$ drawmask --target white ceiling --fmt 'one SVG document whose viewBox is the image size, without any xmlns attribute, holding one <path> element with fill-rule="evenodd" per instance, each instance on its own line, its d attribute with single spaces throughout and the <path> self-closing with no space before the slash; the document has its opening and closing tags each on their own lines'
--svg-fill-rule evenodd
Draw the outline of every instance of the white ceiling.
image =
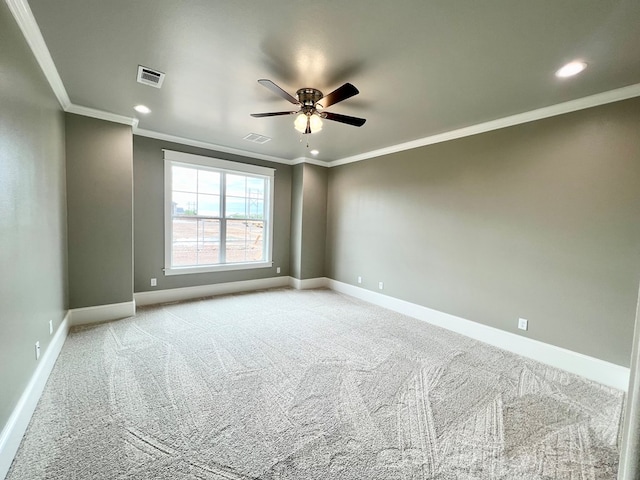
<svg viewBox="0 0 640 480">
<path fill-rule="evenodd" d="M 288 160 L 311 156 L 307 147 L 320 149 L 319 160 L 329 162 L 366 156 L 366 152 L 388 151 L 398 144 L 418 145 L 428 137 L 626 87 L 621 94 L 602 98 L 612 99 L 640 95 L 640 0 L 351 0 L 189 0 L 29 0 L 31 10 L 72 105 L 139 119 L 137 129 L 150 135 L 169 135 L 261 156 Z M 293 95 L 300 87 L 316 87 L 326 94 L 348 81 L 356 86 L 361 93 L 326 110 L 368 119 L 362 128 L 326 121 L 321 132 L 303 137 L 293 129 L 293 117 L 251 118 L 250 113 L 289 110 L 293 106 L 257 83 L 260 78 L 269 78 Z M 136 83 L 137 65 L 141 64 L 167 73 L 161 90 Z M 565 63 L 578 58 L 590 65 L 580 76 L 558 80 L 553 73 Z M 242 139 L 249 133 L 271 136 L 273 140 L 261 146 Z M 137 114 L 131 107 L 142 102 L 153 110 L 148 116 Z M 26 6 L 26 0 L 6 0 L 10 3 Z M 564 110 L 578 108 L 576 101 Z"/>
</svg>

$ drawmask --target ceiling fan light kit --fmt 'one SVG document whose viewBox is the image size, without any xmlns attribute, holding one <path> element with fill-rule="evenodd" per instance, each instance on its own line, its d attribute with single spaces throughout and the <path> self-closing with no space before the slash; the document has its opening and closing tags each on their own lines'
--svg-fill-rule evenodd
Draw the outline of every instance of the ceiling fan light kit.
<svg viewBox="0 0 640 480">
<path fill-rule="evenodd" d="M 310 114 L 300 113 L 296 118 L 294 122 L 294 128 L 301 133 L 306 134 L 312 133 L 316 133 L 322 130 L 322 122 L 319 116 L 315 114 Z"/>
<path fill-rule="evenodd" d="M 295 129 L 304 134 L 316 133 L 322 130 L 322 119 L 325 119 L 359 127 L 365 124 L 366 119 L 333 113 L 324 111 L 325 108 L 347 99 L 359 93 L 356 87 L 349 83 L 346 83 L 326 96 L 319 90 L 312 88 L 301 88 L 296 93 L 297 99 L 270 80 L 261 78 L 258 82 L 282 98 L 299 107 L 298 111 L 290 111 L 274 112 L 251 114 L 251 116 L 257 118 L 286 115 L 297 115 L 294 124 Z"/>
</svg>

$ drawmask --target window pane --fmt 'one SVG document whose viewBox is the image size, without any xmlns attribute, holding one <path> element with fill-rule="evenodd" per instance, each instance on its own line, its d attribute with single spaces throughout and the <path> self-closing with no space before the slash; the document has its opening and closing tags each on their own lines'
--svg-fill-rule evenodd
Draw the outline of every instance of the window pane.
<svg viewBox="0 0 640 480">
<path fill-rule="evenodd" d="M 241 175 L 227 174 L 226 177 L 226 195 L 231 196 L 244 197 L 246 194 L 246 177 Z"/>
<path fill-rule="evenodd" d="M 256 219 L 264 219 L 264 203 L 261 199 L 260 201 L 256 200 L 249 199 L 248 206 L 248 211 L 247 218 Z"/>
<path fill-rule="evenodd" d="M 192 243 L 182 242 L 178 244 L 174 243 L 172 250 L 172 266 L 192 266 L 197 265 L 197 243 Z"/>
<path fill-rule="evenodd" d="M 220 262 L 220 220 L 200 219 L 198 229 L 199 237 L 198 265 L 215 264 Z"/>
<path fill-rule="evenodd" d="M 247 199 L 244 197 L 232 197 L 227 195 L 226 200 L 226 216 L 233 218 L 245 218 L 247 210 Z"/>
<path fill-rule="evenodd" d="M 198 201 L 197 214 L 203 216 L 211 216 L 220 217 L 220 199 L 219 195 L 199 194 L 198 197 Z"/>
<path fill-rule="evenodd" d="M 198 226 L 197 219 L 174 217 L 173 220 L 173 240 L 174 244 L 177 242 L 192 242 L 196 243 L 198 240 Z"/>
<path fill-rule="evenodd" d="M 197 215 L 197 194 L 193 193 L 189 193 L 173 192 L 172 199 L 172 215 Z"/>
<path fill-rule="evenodd" d="M 260 219 L 264 219 L 264 202 L 261 200 L 256 200 L 251 198 L 227 197 L 226 210 L 226 216 L 230 218 L 241 218 Z"/>
<path fill-rule="evenodd" d="M 218 195 L 220 194 L 220 173 L 202 170 L 198 174 L 198 192 L 201 193 L 215 194 Z"/>
<path fill-rule="evenodd" d="M 197 265 L 197 241 L 198 225 L 196 219 L 182 218 L 178 217 L 173 219 L 172 261 L 172 265 L 177 266 Z"/>
<path fill-rule="evenodd" d="M 247 217 L 254 219 L 264 219 L 264 206 L 265 184 L 265 180 L 261 178 L 250 177 L 247 181 L 247 196 L 248 200 L 247 205 Z"/>
<path fill-rule="evenodd" d="M 226 238 L 226 259 L 227 263 L 232 263 L 252 261 L 261 261 L 264 257 L 264 223 L 259 221 L 228 220 L 226 224 L 227 225 Z"/>
<path fill-rule="evenodd" d="M 174 166 L 172 168 L 172 190 L 191 192 L 197 192 L 197 179 L 198 173 L 197 169 Z"/>
<path fill-rule="evenodd" d="M 241 218 L 264 219 L 264 203 L 265 187 L 266 183 L 265 179 L 256 177 L 246 177 L 238 175 L 227 175 L 226 210 L 225 215 L 231 218 Z"/>
<path fill-rule="evenodd" d="M 265 184 L 265 180 L 263 178 L 251 177 L 247 177 L 247 193 L 250 198 L 259 199 L 264 199 Z"/>
<path fill-rule="evenodd" d="M 199 236 L 198 238 L 200 242 L 207 243 L 215 242 L 218 243 L 220 242 L 220 220 L 200 219 L 198 228 L 199 232 Z"/>
<path fill-rule="evenodd" d="M 193 219 L 182 217 L 175 217 L 173 223 L 172 264 L 176 266 L 191 266 L 207 264 L 216 264 L 220 262 L 220 221 L 207 219 Z"/>
<path fill-rule="evenodd" d="M 198 256 L 198 265 L 206 265 L 219 264 L 220 262 L 219 252 L 220 252 L 219 244 L 218 243 L 214 244 L 209 244 L 201 245 L 199 249 Z"/>
</svg>

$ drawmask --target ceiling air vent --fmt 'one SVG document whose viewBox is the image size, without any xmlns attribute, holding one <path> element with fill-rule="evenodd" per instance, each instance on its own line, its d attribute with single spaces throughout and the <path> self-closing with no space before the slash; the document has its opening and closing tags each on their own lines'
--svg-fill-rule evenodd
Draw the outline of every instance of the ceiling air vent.
<svg viewBox="0 0 640 480">
<path fill-rule="evenodd" d="M 260 144 L 264 144 L 271 140 L 271 138 L 269 137 L 253 133 L 251 133 L 242 138 L 244 138 L 244 139 L 254 143 Z"/>
<path fill-rule="evenodd" d="M 165 77 L 164 73 L 139 65 L 138 68 L 137 81 L 142 84 L 151 86 L 157 88 L 161 87 Z"/>
</svg>

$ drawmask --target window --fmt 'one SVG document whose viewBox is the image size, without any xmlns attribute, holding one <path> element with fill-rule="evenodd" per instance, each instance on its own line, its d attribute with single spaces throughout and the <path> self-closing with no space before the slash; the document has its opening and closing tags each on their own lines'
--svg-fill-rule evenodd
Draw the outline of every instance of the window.
<svg viewBox="0 0 640 480">
<path fill-rule="evenodd" d="M 167 150 L 164 150 L 165 168 L 165 274 L 170 275 L 265 267 L 272 267 L 271 250 L 272 234 L 274 169 L 267 168 Z"/>
</svg>

